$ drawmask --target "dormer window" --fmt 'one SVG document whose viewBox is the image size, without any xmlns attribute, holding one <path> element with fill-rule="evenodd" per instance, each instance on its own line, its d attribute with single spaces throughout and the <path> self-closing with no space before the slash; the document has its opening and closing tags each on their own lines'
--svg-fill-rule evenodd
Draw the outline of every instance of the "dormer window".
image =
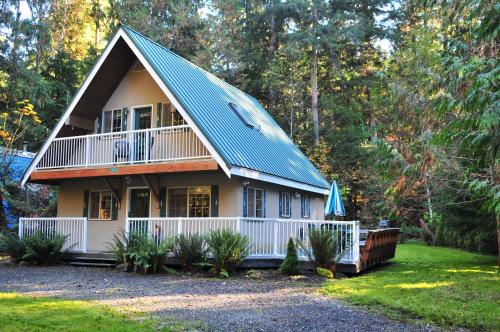
<svg viewBox="0 0 500 332">
<path fill-rule="evenodd" d="M 238 105 L 234 103 L 230 102 L 228 104 L 231 109 L 246 126 L 253 129 L 260 130 L 260 126 L 257 125 L 246 111 L 244 110 Z"/>
</svg>

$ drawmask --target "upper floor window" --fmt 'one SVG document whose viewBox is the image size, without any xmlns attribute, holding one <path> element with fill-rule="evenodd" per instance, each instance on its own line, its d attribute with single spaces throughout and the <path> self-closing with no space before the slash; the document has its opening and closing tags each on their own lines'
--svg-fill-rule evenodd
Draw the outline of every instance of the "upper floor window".
<svg viewBox="0 0 500 332">
<path fill-rule="evenodd" d="M 279 213 L 280 217 L 287 217 L 287 218 L 291 217 L 291 194 L 288 192 L 280 192 L 279 209 L 280 209 Z"/>
<path fill-rule="evenodd" d="M 163 108 L 161 112 L 161 127 L 174 126 L 185 125 L 186 123 L 184 119 L 175 107 L 170 103 L 163 103 Z"/>
<path fill-rule="evenodd" d="M 310 216 L 310 196 L 308 195 L 302 194 L 301 197 L 301 214 L 302 218 L 309 218 Z"/>
<path fill-rule="evenodd" d="M 118 132 L 122 131 L 123 120 L 123 116 L 122 109 L 118 109 L 114 110 L 109 110 L 103 111 L 102 118 L 102 127 L 101 132 L 103 133 Z"/>
<path fill-rule="evenodd" d="M 111 220 L 112 214 L 112 196 L 110 191 L 91 191 L 89 197 L 89 214 L 88 212 L 89 219 L 102 220 Z"/>
<path fill-rule="evenodd" d="M 264 218 L 265 214 L 264 203 L 265 205 L 264 196 L 264 190 L 262 189 L 250 188 L 250 186 L 247 190 L 247 217 Z"/>
</svg>

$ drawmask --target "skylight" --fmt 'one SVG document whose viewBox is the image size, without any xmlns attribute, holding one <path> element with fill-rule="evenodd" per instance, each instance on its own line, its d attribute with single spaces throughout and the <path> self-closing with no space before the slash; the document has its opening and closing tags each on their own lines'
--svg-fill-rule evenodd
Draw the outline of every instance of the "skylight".
<svg viewBox="0 0 500 332">
<path fill-rule="evenodd" d="M 246 126 L 253 129 L 260 130 L 260 126 L 255 123 L 248 113 L 244 110 L 238 105 L 234 103 L 230 102 L 228 104 L 231 109 Z"/>
</svg>

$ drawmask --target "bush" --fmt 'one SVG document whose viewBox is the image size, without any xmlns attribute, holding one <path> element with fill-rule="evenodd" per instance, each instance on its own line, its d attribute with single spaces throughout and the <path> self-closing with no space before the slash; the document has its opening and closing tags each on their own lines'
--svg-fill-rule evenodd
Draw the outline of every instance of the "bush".
<svg viewBox="0 0 500 332">
<path fill-rule="evenodd" d="M 146 273 L 156 273 L 165 270 L 165 262 L 167 253 L 172 250 L 174 242 L 174 238 L 168 238 L 164 241 L 158 242 L 154 238 L 150 238 L 147 234 L 136 234 L 132 235 L 127 248 L 125 256 L 129 258 L 135 272 Z"/>
<path fill-rule="evenodd" d="M 229 272 L 233 272 L 242 261 L 249 255 L 251 246 L 248 237 L 231 231 L 226 229 L 221 230 L 211 230 L 206 239 L 209 249 L 214 261 L 214 270 L 220 277 L 227 277 Z"/>
<path fill-rule="evenodd" d="M 19 237 L 17 233 L 8 233 L 0 235 L 0 252 L 7 254 L 11 259 L 11 263 L 16 264 L 19 262 L 26 253 L 26 244 L 24 240 Z"/>
<path fill-rule="evenodd" d="M 316 270 L 318 275 L 329 279 L 333 279 L 334 277 L 334 275 L 332 271 L 331 270 L 319 267 L 318 266 Z"/>
<path fill-rule="evenodd" d="M 68 237 L 57 233 L 45 234 L 42 232 L 37 232 L 32 235 L 25 237 L 23 240 L 26 246 L 26 252 L 20 260 L 40 265 L 51 265 L 59 263 L 64 252 L 63 249 Z"/>
<path fill-rule="evenodd" d="M 288 242 L 287 251 L 286 257 L 280 267 L 280 271 L 285 274 L 292 275 L 298 274 L 300 269 L 299 266 L 299 262 L 296 247 L 294 242 L 292 238 L 290 238 Z"/>
<path fill-rule="evenodd" d="M 403 224 L 400 228 L 399 243 L 404 243 L 411 239 L 421 239 L 421 228 L 416 226 L 410 226 Z"/>
<path fill-rule="evenodd" d="M 310 245 L 309 249 L 303 242 L 299 242 L 300 246 L 309 258 L 309 260 L 314 262 L 317 267 L 328 269 L 333 271 L 337 262 L 340 260 L 344 253 L 339 250 L 338 232 L 329 229 L 317 228 L 313 228 L 308 230 L 308 238 Z"/>
<path fill-rule="evenodd" d="M 173 249 L 173 253 L 179 260 L 184 270 L 193 270 L 197 265 L 198 267 L 202 264 L 206 262 L 208 253 L 208 248 L 205 241 L 204 237 L 196 233 L 187 235 L 181 234 L 175 238 L 175 245 Z"/>
</svg>

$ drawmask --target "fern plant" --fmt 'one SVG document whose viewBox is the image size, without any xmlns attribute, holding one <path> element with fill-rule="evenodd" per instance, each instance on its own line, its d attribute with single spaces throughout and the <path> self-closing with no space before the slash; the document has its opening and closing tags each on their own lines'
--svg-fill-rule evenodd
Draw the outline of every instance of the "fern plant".
<svg viewBox="0 0 500 332">
<path fill-rule="evenodd" d="M 187 235 L 181 234 L 176 237 L 173 251 L 174 255 L 178 258 L 184 270 L 192 270 L 196 267 L 198 267 L 206 262 L 208 254 L 208 247 L 205 241 L 205 238 L 197 233 Z"/>
<path fill-rule="evenodd" d="M 68 236 L 56 233 L 49 234 L 45 234 L 42 232 L 37 232 L 32 235 L 25 237 L 24 239 L 26 246 L 26 252 L 20 260 L 40 265 L 51 265 L 59 263 L 64 253 L 63 249 L 66 243 Z"/>
<path fill-rule="evenodd" d="M 300 247 L 307 256 L 309 260 L 314 262 L 317 267 L 334 270 L 337 263 L 345 253 L 340 251 L 340 244 L 338 232 L 325 228 L 310 228 L 307 235 L 308 237 L 309 247 L 303 242 L 299 242 Z"/>
<path fill-rule="evenodd" d="M 26 247 L 26 242 L 22 239 L 15 233 L 6 233 L 4 234 L 0 234 L 0 251 L 8 255 L 11 259 L 11 263 L 15 264 L 19 263 L 22 258 L 26 253 L 27 248 Z"/>
<path fill-rule="evenodd" d="M 130 259 L 134 272 L 147 273 L 157 273 L 164 269 L 165 262 L 168 252 L 172 250 L 174 243 L 174 238 L 168 238 L 160 242 L 158 242 L 154 239 L 147 236 L 147 234 L 136 234 L 130 241 L 130 245 L 127 249 L 127 254 Z"/>
<path fill-rule="evenodd" d="M 235 271 L 236 269 L 250 253 L 251 245 L 248 237 L 224 228 L 223 230 L 213 230 L 207 235 L 206 240 L 209 247 L 210 253 L 214 261 L 214 270 L 220 277 L 227 277 L 229 273 Z"/>
</svg>

